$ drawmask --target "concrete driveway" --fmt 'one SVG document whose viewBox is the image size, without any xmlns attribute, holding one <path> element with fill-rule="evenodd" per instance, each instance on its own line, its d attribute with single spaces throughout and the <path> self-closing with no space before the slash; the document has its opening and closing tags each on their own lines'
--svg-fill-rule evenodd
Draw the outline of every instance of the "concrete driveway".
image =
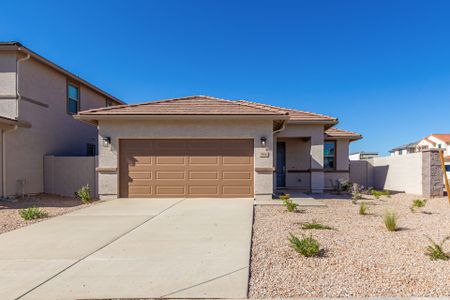
<svg viewBox="0 0 450 300">
<path fill-rule="evenodd" d="M 247 294 L 253 209 L 253 199 L 118 199 L 99 204 L 65 215 L 0 235 L 0 299 L 60 299 L 137 298 L 168 297 L 173 298 L 245 298 Z"/>
</svg>

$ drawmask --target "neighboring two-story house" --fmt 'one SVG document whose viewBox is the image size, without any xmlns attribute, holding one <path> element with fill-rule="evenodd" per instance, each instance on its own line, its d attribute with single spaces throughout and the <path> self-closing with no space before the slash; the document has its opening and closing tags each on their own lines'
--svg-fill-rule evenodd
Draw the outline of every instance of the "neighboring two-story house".
<svg viewBox="0 0 450 300">
<path fill-rule="evenodd" d="M 417 150 L 420 151 L 430 149 L 442 149 L 444 153 L 444 157 L 449 160 L 450 156 L 450 133 L 448 134 L 432 134 L 424 138 L 418 142 L 417 146 Z"/>
<path fill-rule="evenodd" d="M 55 155 L 68 155 L 75 156 L 96 155 L 97 149 L 98 132 L 96 127 L 76 120 L 72 116 L 83 110 L 122 104 L 123 102 L 30 50 L 16 42 L 0 42 L 0 176 L 1 180 L 0 193 L 2 197 L 18 195 L 39 193 L 43 192 L 43 157 L 50 154 Z"/>
</svg>

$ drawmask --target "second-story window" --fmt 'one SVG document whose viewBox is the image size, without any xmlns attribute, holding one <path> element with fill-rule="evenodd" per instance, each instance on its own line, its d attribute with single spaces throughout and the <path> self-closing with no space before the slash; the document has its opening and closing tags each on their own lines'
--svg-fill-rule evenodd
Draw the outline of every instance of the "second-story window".
<svg viewBox="0 0 450 300">
<path fill-rule="evenodd" d="M 106 99 L 105 107 L 106 105 L 106 107 L 113 106 L 114 105 L 112 100 L 110 99 Z"/>
<path fill-rule="evenodd" d="M 74 114 L 78 113 L 79 109 L 80 99 L 79 86 L 76 85 L 72 83 L 68 82 L 67 87 L 67 112 L 70 114 Z"/>
</svg>

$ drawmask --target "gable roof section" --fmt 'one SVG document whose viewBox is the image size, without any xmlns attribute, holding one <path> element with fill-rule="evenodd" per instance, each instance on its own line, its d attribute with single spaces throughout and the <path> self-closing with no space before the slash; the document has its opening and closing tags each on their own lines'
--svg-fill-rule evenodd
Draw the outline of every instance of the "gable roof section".
<svg viewBox="0 0 450 300">
<path fill-rule="evenodd" d="M 287 112 L 270 109 L 262 107 L 258 107 L 237 101 L 228 100 L 207 96 L 187 96 L 189 97 L 175 98 L 149 102 L 138 104 L 124 105 L 107 107 L 78 112 L 80 116 L 87 115 L 163 115 L 243 115 L 288 116 Z"/>
<path fill-rule="evenodd" d="M 24 46 L 18 42 L 12 41 L 10 42 L 0 42 L 0 50 L 18 51 L 23 53 L 28 54 L 33 58 L 47 66 L 67 76 L 71 79 L 80 83 L 102 95 L 109 99 L 110 99 L 120 104 L 124 104 L 126 103 L 99 88 L 65 69 L 45 58 L 36 53 Z"/>
<path fill-rule="evenodd" d="M 229 100 L 201 95 L 196 96 L 190 96 L 128 105 L 123 105 L 99 108 L 78 112 L 80 117 L 87 116 L 140 115 L 231 115 L 250 115 L 283 116 L 291 121 L 315 122 L 334 125 L 338 122 L 337 118 L 319 114 L 284 108 L 242 100 Z"/>
<path fill-rule="evenodd" d="M 429 135 L 432 136 L 438 139 L 447 143 L 450 143 L 450 134 L 433 134 Z"/>
<path fill-rule="evenodd" d="M 357 133 L 341 129 L 335 128 L 334 127 L 326 130 L 325 133 L 326 137 L 335 138 L 347 138 L 351 140 L 358 140 L 362 138 L 362 135 Z"/>
</svg>

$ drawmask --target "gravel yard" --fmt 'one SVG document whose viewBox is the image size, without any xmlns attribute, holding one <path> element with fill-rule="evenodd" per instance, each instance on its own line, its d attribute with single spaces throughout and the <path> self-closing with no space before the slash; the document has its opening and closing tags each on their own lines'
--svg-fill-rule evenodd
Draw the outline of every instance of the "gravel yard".
<svg viewBox="0 0 450 300">
<path fill-rule="evenodd" d="M 256 206 L 252 250 L 250 289 L 250 298 L 288 297 L 320 297 L 429 296 L 450 296 L 450 261 L 432 261 L 424 253 L 429 243 L 426 234 L 438 243 L 446 236 L 450 235 L 450 205 L 446 198 L 432 198 L 420 212 L 412 213 L 409 208 L 413 199 L 418 196 L 397 193 L 390 198 L 384 197 L 377 201 L 371 196 L 365 196 L 367 202 L 369 207 L 369 215 L 358 215 L 358 205 L 352 204 L 350 200 L 334 199 L 328 195 L 324 195 L 326 207 L 307 207 L 296 213 L 288 213 L 285 207 L 275 206 Z M 287 238 L 290 231 L 298 237 L 311 235 L 317 239 L 325 252 L 322 257 L 304 258 L 290 247 Z M 383 222 L 383 214 L 386 209 L 392 209 L 397 213 L 399 230 L 395 232 L 387 232 Z M 337 230 L 303 230 L 298 223 L 316 221 L 333 227 Z M 450 241 L 444 245 L 445 252 L 450 252 Z"/>
<path fill-rule="evenodd" d="M 49 218 L 65 214 L 78 209 L 86 207 L 93 204 L 84 204 L 78 199 L 71 198 L 52 195 L 41 194 L 35 196 L 18 199 L 14 202 L 6 201 L 0 201 L 0 234 L 6 232 L 25 226 L 48 219 Z M 33 206 L 41 208 L 48 212 L 49 217 L 45 218 L 26 221 L 19 214 L 19 210 L 25 208 L 33 207 Z"/>
</svg>

